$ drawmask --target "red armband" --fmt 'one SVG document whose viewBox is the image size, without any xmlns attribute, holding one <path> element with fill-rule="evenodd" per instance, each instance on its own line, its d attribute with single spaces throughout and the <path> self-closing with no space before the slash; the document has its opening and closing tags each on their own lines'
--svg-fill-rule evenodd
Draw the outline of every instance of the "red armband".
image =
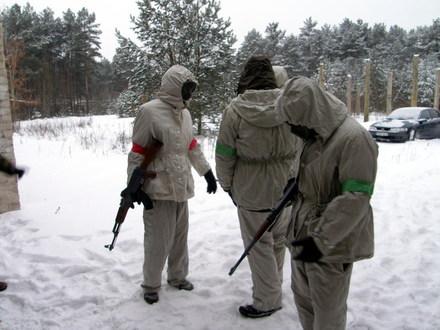
<svg viewBox="0 0 440 330">
<path fill-rule="evenodd" d="M 133 142 L 131 151 L 135 153 L 141 154 L 143 155 L 145 154 L 147 149 L 138 144 L 137 144 Z"/>
<path fill-rule="evenodd" d="M 193 139 L 190 144 L 189 146 L 189 150 L 191 150 L 197 146 L 198 142 L 196 139 Z"/>
</svg>

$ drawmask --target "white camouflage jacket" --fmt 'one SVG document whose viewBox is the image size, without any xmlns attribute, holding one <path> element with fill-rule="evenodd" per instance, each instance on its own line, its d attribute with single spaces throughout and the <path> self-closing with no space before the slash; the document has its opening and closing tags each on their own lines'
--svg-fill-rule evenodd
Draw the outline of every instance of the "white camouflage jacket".
<svg viewBox="0 0 440 330">
<path fill-rule="evenodd" d="M 192 165 L 200 176 L 204 175 L 210 170 L 210 166 L 204 156 L 201 147 L 194 138 L 193 133 L 191 116 L 182 99 L 181 90 L 183 83 L 187 80 L 196 81 L 191 72 L 182 66 L 176 64 L 164 74 L 157 99 L 153 100 L 142 105 L 135 120 L 132 139 L 133 147 L 128 156 L 128 179 L 133 171 L 143 161 L 145 149 L 151 142 L 152 137 L 161 141 L 163 145 L 156 157 L 150 165 L 147 170 L 156 172 L 156 178 L 146 180 L 143 189 L 152 200 L 171 200 L 181 202 L 185 201 L 194 196 L 194 182 L 191 171 Z"/>
<path fill-rule="evenodd" d="M 216 146 L 216 171 L 220 185 L 226 191 L 231 191 L 235 202 L 240 206 L 249 210 L 264 210 L 273 208 L 281 196 L 289 178 L 289 171 L 296 153 L 296 138 L 291 134 L 289 125 L 277 119 L 275 111 L 275 102 L 280 92 L 279 88 L 269 90 L 248 90 L 231 101 L 224 112 Z"/>
<path fill-rule="evenodd" d="M 370 201 L 373 192 L 377 169 L 378 147 L 368 132 L 354 119 L 348 115 L 345 105 L 335 97 L 325 92 L 312 79 L 301 77 L 291 79 L 284 85 L 284 89 L 276 104 L 280 118 L 292 124 L 305 126 L 314 129 L 318 135 L 315 141 L 307 141 L 303 146 L 303 151 L 298 151 L 295 173 L 299 181 L 299 195 L 292 211 L 292 222 L 289 228 L 288 237 L 289 241 L 311 236 L 323 254 L 321 262 L 346 263 L 374 256 L 374 236 L 373 213 Z"/>
</svg>

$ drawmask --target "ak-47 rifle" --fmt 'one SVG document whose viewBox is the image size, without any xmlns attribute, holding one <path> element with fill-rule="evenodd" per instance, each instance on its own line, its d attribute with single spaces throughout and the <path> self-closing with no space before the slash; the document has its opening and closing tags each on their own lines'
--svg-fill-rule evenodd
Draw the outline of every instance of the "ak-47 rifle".
<svg viewBox="0 0 440 330">
<path fill-rule="evenodd" d="M 148 195 L 141 189 L 144 183 L 146 178 L 155 178 L 157 173 L 150 171 L 146 171 L 147 168 L 153 160 L 162 146 L 162 142 L 152 137 L 152 141 L 150 145 L 146 150 L 145 157 L 140 166 L 133 171 L 126 189 L 121 192 L 121 202 L 116 217 L 114 226 L 112 231 L 114 235 L 112 243 L 104 246 L 111 251 L 114 248 L 118 234 L 119 234 L 120 228 L 126 217 L 129 208 L 134 208 L 134 202 L 141 203 L 143 204 L 146 210 L 154 208 L 152 202 Z"/>
<path fill-rule="evenodd" d="M 257 243 L 267 230 L 271 231 L 277 220 L 279 215 L 287 204 L 293 200 L 297 192 L 297 184 L 296 179 L 291 179 L 284 190 L 283 195 L 276 206 L 272 210 L 260 227 L 255 235 L 235 265 L 230 269 L 229 275 L 232 276 L 235 271 L 240 264 L 249 253 L 253 246 Z"/>
</svg>

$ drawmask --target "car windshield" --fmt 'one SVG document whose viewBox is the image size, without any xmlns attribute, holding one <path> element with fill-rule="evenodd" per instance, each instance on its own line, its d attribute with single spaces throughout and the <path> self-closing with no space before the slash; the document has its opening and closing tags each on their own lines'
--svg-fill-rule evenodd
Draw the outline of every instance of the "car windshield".
<svg viewBox="0 0 440 330">
<path fill-rule="evenodd" d="M 419 116 L 420 112 L 420 109 L 410 108 L 400 108 L 395 110 L 387 117 L 392 119 L 409 120 L 417 120 Z"/>
</svg>

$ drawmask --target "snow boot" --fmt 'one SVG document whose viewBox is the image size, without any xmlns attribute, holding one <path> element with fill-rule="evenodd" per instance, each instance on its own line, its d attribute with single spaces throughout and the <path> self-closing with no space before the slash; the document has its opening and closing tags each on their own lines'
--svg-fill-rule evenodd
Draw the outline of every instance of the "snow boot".
<svg viewBox="0 0 440 330">
<path fill-rule="evenodd" d="M 193 284 L 185 279 L 179 283 L 175 285 L 172 284 L 171 281 L 168 280 L 168 284 L 169 284 L 174 287 L 180 290 L 184 290 L 189 291 L 193 290 L 194 287 Z"/>
<path fill-rule="evenodd" d="M 144 300 L 149 304 L 153 304 L 159 301 L 158 293 L 156 292 L 145 292 L 144 295 Z"/>
<path fill-rule="evenodd" d="M 2 291 L 6 290 L 7 286 L 7 283 L 5 282 L 0 282 L 0 291 Z"/>
<path fill-rule="evenodd" d="M 239 311 L 243 316 L 251 318 L 259 318 L 269 316 L 271 315 L 282 308 L 282 307 L 277 308 L 266 311 L 261 311 L 256 309 L 251 305 L 244 305 L 246 306 L 241 306 L 239 307 Z"/>
</svg>

